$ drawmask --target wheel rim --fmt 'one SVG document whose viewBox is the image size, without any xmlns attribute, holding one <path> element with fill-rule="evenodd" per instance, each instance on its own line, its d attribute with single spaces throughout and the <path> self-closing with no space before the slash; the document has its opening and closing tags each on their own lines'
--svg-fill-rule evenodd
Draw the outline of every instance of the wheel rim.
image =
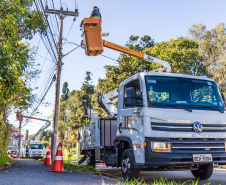
<svg viewBox="0 0 226 185">
<path fill-rule="evenodd" d="M 122 160 L 122 169 L 123 173 L 128 175 L 129 176 L 131 172 L 130 162 L 129 158 L 126 158 Z"/>
</svg>

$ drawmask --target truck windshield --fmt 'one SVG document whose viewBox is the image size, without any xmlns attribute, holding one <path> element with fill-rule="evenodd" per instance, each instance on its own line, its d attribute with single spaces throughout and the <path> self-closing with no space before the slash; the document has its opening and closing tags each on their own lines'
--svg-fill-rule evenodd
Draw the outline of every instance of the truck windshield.
<svg viewBox="0 0 226 185">
<path fill-rule="evenodd" d="M 223 112 L 225 109 L 222 102 L 216 83 L 212 81 L 203 80 L 187 78 L 175 77 L 150 76 L 146 76 L 146 85 L 149 103 L 149 106 L 163 108 L 179 108 L 191 111 L 193 109 L 208 110 L 218 111 Z"/>
<path fill-rule="evenodd" d="M 41 144 L 32 144 L 30 147 L 30 149 L 43 149 L 43 145 Z"/>
</svg>

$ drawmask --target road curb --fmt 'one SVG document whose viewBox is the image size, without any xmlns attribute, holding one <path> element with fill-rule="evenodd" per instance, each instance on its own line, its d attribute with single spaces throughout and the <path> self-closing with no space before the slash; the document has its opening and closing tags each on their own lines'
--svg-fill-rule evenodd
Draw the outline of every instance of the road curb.
<svg viewBox="0 0 226 185">
<path fill-rule="evenodd" d="M 8 168 L 13 165 L 16 161 L 14 160 L 11 161 L 6 163 L 5 164 L 4 166 L 0 168 L 0 170 L 3 170 Z"/>
</svg>

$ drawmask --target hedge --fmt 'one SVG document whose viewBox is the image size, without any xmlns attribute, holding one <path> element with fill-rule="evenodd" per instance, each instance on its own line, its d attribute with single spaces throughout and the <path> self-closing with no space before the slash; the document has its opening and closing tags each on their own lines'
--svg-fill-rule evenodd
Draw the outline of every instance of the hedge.
<svg viewBox="0 0 226 185">
<path fill-rule="evenodd" d="M 0 159 L 6 157 L 7 150 L 8 146 L 9 138 L 9 128 L 8 124 L 3 122 L 3 121 L 0 120 Z"/>
</svg>

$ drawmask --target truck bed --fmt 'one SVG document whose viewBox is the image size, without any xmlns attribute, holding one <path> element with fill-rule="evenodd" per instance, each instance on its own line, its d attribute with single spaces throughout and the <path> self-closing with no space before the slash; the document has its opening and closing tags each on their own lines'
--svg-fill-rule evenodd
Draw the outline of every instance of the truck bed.
<svg viewBox="0 0 226 185">
<path fill-rule="evenodd" d="M 98 120 L 90 123 L 80 128 L 80 138 L 79 143 L 80 141 L 80 146 L 81 150 L 93 149 L 96 147 L 104 148 L 105 147 L 110 147 L 114 145 L 114 142 L 113 142 L 115 138 L 117 127 L 117 119 L 100 119 Z"/>
</svg>

